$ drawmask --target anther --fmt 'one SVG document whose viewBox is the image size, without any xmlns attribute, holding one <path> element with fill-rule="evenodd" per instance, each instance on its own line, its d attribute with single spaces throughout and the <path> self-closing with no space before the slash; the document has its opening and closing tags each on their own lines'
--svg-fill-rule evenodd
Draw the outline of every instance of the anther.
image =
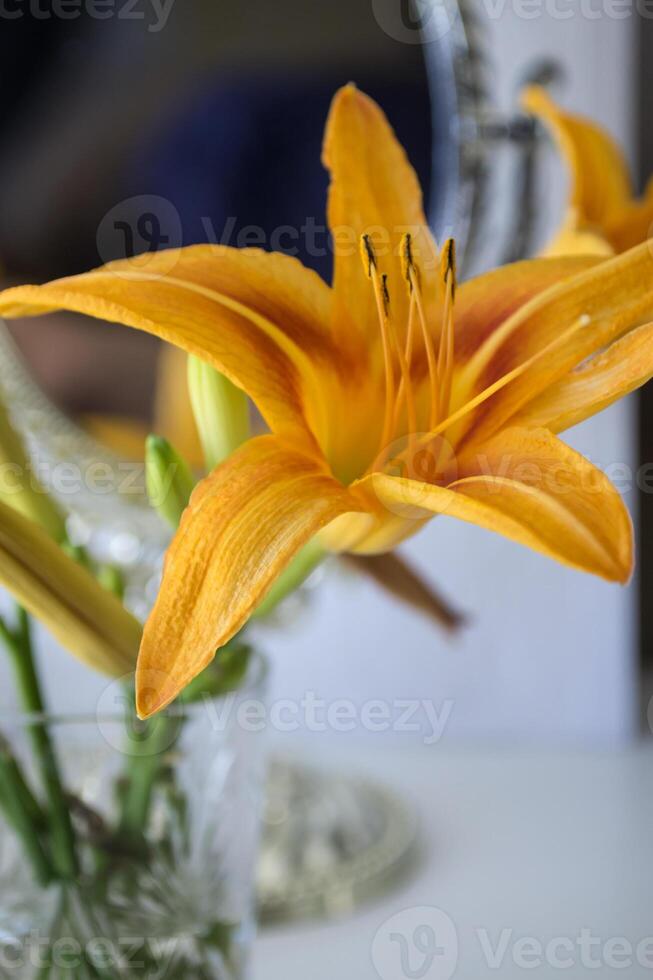
<svg viewBox="0 0 653 980">
<path fill-rule="evenodd" d="M 371 279 L 372 277 L 372 270 L 377 268 L 376 256 L 370 238 L 368 234 L 362 234 L 360 241 L 360 249 L 361 259 L 367 275 Z"/>
<path fill-rule="evenodd" d="M 390 296 L 387 283 L 388 278 L 387 274 L 383 274 L 381 278 L 382 296 L 383 296 L 384 310 L 386 317 L 389 315 L 390 300 Z"/>
<path fill-rule="evenodd" d="M 455 299 L 456 286 L 457 282 L 456 263 L 456 257 L 455 240 L 451 237 L 446 244 L 443 259 L 443 278 L 446 286 L 450 286 L 452 293 L 452 298 Z"/>
<path fill-rule="evenodd" d="M 412 278 L 411 274 L 415 268 L 413 260 L 412 249 L 412 237 L 409 233 L 405 233 L 402 238 L 400 246 L 400 258 L 403 276 L 408 285 L 409 294 L 413 292 Z"/>
</svg>

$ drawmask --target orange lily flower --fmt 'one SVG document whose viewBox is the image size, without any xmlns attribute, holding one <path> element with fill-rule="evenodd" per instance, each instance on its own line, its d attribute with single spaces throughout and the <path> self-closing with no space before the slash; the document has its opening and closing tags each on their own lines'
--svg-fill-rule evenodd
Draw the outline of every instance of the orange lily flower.
<svg viewBox="0 0 653 980">
<path fill-rule="evenodd" d="M 487 528 L 575 568 L 621 583 L 629 578 L 634 558 L 629 515 L 615 488 L 599 470 L 555 436 L 633 389 L 653 376 L 653 256 L 646 244 L 605 262 L 591 256 L 531 260 L 496 270 L 457 287 L 453 242 L 438 252 L 428 230 L 417 179 L 380 108 L 352 85 L 337 92 L 327 125 L 324 158 L 332 177 L 328 209 L 335 247 L 335 275 L 332 289 L 293 258 L 252 249 L 200 246 L 152 255 L 146 269 L 126 260 L 42 286 L 18 287 L 0 294 L 0 313 L 11 318 L 66 308 L 153 333 L 214 365 L 253 398 L 271 433 L 250 439 L 197 486 L 167 555 L 160 593 L 144 631 L 137 674 L 138 710 L 144 717 L 166 706 L 246 622 L 290 559 L 316 534 L 329 550 L 367 554 L 387 552 L 441 512 Z"/>
<path fill-rule="evenodd" d="M 642 199 L 635 198 L 627 162 L 619 146 L 606 131 L 585 117 L 566 112 L 553 101 L 544 89 L 538 86 L 529 86 L 522 95 L 522 103 L 525 109 L 538 118 L 548 128 L 569 168 L 571 181 L 567 210 L 562 226 L 545 250 L 544 255 L 585 254 L 608 255 L 625 251 L 646 240 L 653 234 L 653 178 L 649 182 Z"/>
</svg>

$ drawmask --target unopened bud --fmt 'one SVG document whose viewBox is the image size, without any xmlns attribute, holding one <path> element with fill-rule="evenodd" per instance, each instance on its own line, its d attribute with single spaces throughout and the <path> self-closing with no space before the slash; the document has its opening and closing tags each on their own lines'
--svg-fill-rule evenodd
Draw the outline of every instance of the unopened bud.
<svg viewBox="0 0 653 980">
<path fill-rule="evenodd" d="M 151 504 L 161 517 L 175 529 L 178 525 L 182 514 L 187 505 L 195 485 L 195 481 L 189 466 L 166 439 L 151 434 L 146 441 L 145 455 L 147 492 Z"/>
<path fill-rule="evenodd" d="M 249 438 L 250 432 L 248 399 L 245 393 L 209 364 L 192 355 L 188 359 L 188 387 L 194 415 L 203 450 L 206 466 L 209 471 L 213 469 Z"/>
</svg>

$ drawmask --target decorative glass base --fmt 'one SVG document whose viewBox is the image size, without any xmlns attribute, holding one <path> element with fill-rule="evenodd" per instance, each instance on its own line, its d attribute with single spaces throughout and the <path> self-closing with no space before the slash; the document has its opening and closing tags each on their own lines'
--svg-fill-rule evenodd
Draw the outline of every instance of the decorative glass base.
<svg viewBox="0 0 653 980">
<path fill-rule="evenodd" d="M 409 870 L 416 852 L 417 822 L 414 814 L 388 789 L 356 778 L 331 774 L 285 759 L 274 759 L 269 777 L 267 810 L 258 876 L 258 903 L 260 920 L 264 923 L 284 922 L 309 917 L 333 917 L 346 914 L 363 902 L 394 886 L 399 878 Z"/>
</svg>

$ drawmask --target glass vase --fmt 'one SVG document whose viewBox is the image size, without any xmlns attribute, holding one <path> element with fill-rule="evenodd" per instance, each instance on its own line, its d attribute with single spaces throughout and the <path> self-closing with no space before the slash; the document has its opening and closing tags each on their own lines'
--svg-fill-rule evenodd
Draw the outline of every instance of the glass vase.
<svg viewBox="0 0 653 980">
<path fill-rule="evenodd" d="M 243 980 L 254 929 L 254 883 L 264 779 L 261 727 L 246 713 L 263 702 L 266 670 L 262 659 L 252 657 L 245 680 L 235 692 L 169 710 L 148 724 L 130 722 L 128 690 L 114 684 L 101 700 L 99 713 L 91 717 L 16 717 L 3 720 L 0 744 L 0 793 L 6 794 L 0 822 L 0 978 L 11 980 L 94 978 Z M 73 833 L 75 871 L 63 875 L 51 873 L 57 857 L 47 794 L 47 766 L 34 750 L 45 732 L 53 749 Z M 20 796 L 26 819 L 19 821 L 14 803 Z M 18 778 L 14 797 L 6 797 L 12 778 Z M 115 710 L 104 714 L 105 703 Z"/>
</svg>

